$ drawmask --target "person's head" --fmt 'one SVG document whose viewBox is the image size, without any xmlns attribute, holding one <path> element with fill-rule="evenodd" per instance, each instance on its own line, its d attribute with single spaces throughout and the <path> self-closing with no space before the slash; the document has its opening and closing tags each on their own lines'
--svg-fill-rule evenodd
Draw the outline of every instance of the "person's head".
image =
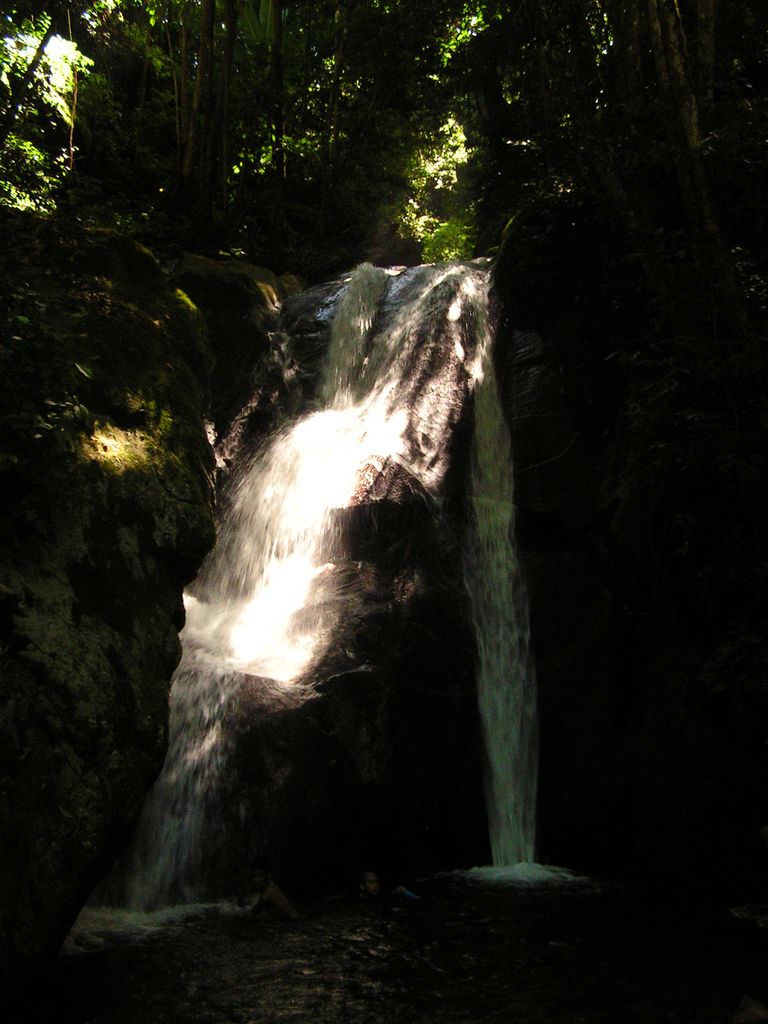
<svg viewBox="0 0 768 1024">
<path fill-rule="evenodd" d="M 269 883 L 271 876 L 271 868 L 269 862 L 264 857 L 257 857 L 252 861 L 251 870 L 251 878 L 252 884 L 256 891 L 263 892 Z"/>
<path fill-rule="evenodd" d="M 362 896 L 378 896 L 380 892 L 380 881 L 376 872 L 371 870 L 364 870 L 360 875 L 359 889 Z"/>
</svg>

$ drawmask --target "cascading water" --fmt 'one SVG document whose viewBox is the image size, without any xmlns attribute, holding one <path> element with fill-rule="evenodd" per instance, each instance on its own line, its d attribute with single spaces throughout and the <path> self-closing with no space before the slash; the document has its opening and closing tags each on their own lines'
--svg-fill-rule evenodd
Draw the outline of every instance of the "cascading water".
<svg viewBox="0 0 768 1024">
<path fill-rule="evenodd" d="M 475 379 L 475 427 L 472 446 L 471 477 L 472 529 L 464 554 L 465 578 L 470 599 L 477 646 L 476 684 L 486 751 L 486 798 L 493 865 L 504 866 L 534 861 L 537 772 L 537 729 L 535 672 L 530 647 L 527 598 L 514 543 L 514 512 L 510 441 L 499 398 L 490 331 L 486 328 L 478 337 Z"/>
<path fill-rule="evenodd" d="M 478 638 L 480 703 L 489 754 L 489 806 L 495 863 L 531 859 L 534 750 L 517 746 L 532 741 L 532 674 L 522 677 L 527 661 L 525 618 L 519 607 L 519 575 L 509 543 L 511 497 L 502 480 L 509 478 L 508 446 L 497 451 L 490 432 L 504 429 L 490 366 L 486 269 L 469 263 L 388 271 L 363 264 L 336 296 L 331 335 L 314 410 L 283 426 L 237 473 L 228 495 L 217 544 L 185 597 L 187 622 L 182 634 L 183 656 L 172 685 L 169 750 L 161 776 L 146 803 L 126 873 L 124 896 L 129 907 L 141 910 L 203 896 L 211 836 L 223 829 L 217 798 L 230 766 L 231 738 L 228 723 L 245 686 L 276 707 L 294 707 L 313 696 L 310 668 L 321 659 L 352 596 L 343 589 L 332 561 L 339 527 L 334 511 L 364 499 L 365 466 L 397 465 L 438 503 L 448 466 L 451 431 L 461 416 L 462 397 L 472 389 L 472 360 L 477 368 L 477 434 L 474 447 L 476 532 L 465 567 Z M 510 694 L 520 684 L 523 696 Z"/>
</svg>

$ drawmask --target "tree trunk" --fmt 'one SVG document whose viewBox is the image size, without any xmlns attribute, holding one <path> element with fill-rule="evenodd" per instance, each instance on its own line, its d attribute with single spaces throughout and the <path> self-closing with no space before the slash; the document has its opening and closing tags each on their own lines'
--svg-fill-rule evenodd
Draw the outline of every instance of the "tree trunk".
<svg viewBox="0 0 768 1024">
<path fill-rule="evenodd" d="M 212 162 L 215 147 L 212 138 L 213 132 L 215 80 L 214 68 L 215 52 L 215 28 L 217 17 L 216 0 L 204 1 L 203 8 L 203 34 L 201 40 L 199 60 L 204 69 L 200 110 L 200 144 L 198 160 L 197 177 L 198 193 L 208 213 L 212 203 L 211 185 L 213 174 Z"/>
<path fill-rule="evenodd" d="M 196 179 L 198 184 L 205 179 L 205 156 L 212 112 L 213 64 L 213 53 L 216 0 L 202 0 L 200 36 L 198 49 L 197 66 L 192 104 L 191 116 L 188 128 L 182 171 L 182 178 L 187 184 Z"/>
<path fill-rule="evenodd" d="M 191 118 L 191 111 L 189 81 L 189 17 L 188 12 L 185 8 L 181 18 L 179 93 L 180 103 L 179 130 L 177 137 L 177 157 L 179 174 L 183 177 L 182 171 L 187 139 L 190 128 Z"/>
<path fill-rule="evenodd" d="M 662 29 L 673 95 L 684 142 L 677 165 L 681 191 L 689 219 L 694 229 L 702 233 L 705 240 L 712 269 L 714 315 L 726 315 L 732 324 L 739 323 L 742 317 L 741 303 L 730 254 L 722 239 L 712 200 L 702 153 L 697 104 L 688 72 L 685 40 L 677 0 L 658 0 L 662 17 Z"/>
<path fill-rule="evenodd" d="M 228 182 L 229 178 L 229 94 L 238 28 L 238 9 L 237 0 L 225 0 L 226 26 L 225 58 L 223 75 L 224 79 L 221 136 L 221 183 L 222 207 L 226 207 Z"/>
<path fill-rule="evenodd" d="M 659 83 L 665 90 L 669 90 L 671 86 L 667 65 L 658 4 L 658 0 L 647 0 L 647 10 L 652 53 Z"/>
<path fill-rule="evenodd" d="M 178 158 L 179 141 L 181 137 L 181 101 L 180 94 L 179 75 L 174 57 L 174 50 L 171 38 L 169 23 L 166 21 L 166 39 L 168 50 L 169 63 L 171 68 L 174 100 L 175 130 L 176 145 Z"/>
<path fill-rule="evenodd" d="M 149 26 L 146 22 L 143 26 L 143 55 L 136 112 L 137 135 L 140 137 L 143 133 L 144 129 L 143 125 L 150 65 L 152 41 Z M 134 164 L 138 164 L 139 152 L 135 147 L 133 155 Z"/>
<path fill-rule="evenodd" d="M 644 108 L 642 71 L 641 30 L 641 16 L 639 0 L 617 0 L 606 5 L 606 14 L 613 30 L 613 34 L 618 44 L 621 64 L 619 74 L 624 103 L 631 119 L 636 118 Z"/>
<path fill-rule="evenodd" d="M 208 163 L 211 169 L 210 186 L 212 195 L 217 195 L 221 202 L 222 207 L 226 206 L 228 177 L 228 133 L 230 84 L 238 26 L 238 9 L 237 0 L 224 0 L 224 19 L 225 29 L 224 50 L 216 97 L 216 104 L 209 137 L 209 148 Z"/>
<path fill-rule="evenodd" d="M 712 106 L 714 95 L 715 24 L 716 20 L 716 0 L 698 0 L 696 41 L 697 45 L 697 78 L 699 93 L 703 106 L 708 109 Z"/>
<path fill-rule="evenodd" d="M 609 138 L 595 117 L 606 91 L 597 50 L 600 46 L 593 37 L 587 14 L 579 0 L 571 0 L 571 22 L 568 34 L 571 44 L 563 50 L 562 59 L 565 63 L 561 73 L 574 123 L 580 135 L 588 144 L 584 149 L 584 160 L 590 176 L 594 176 L 629 230 L 634 231 L 637 225 L 637 216 L 632 199 L 624 185 Z"/>
<path fill-rule="evenodd" d="M 283 63 L 283 35 L 282 26 L 283 4 L 282 0 L 270 0 L 270 25 L 272 41 L 270 51 L 269 74 L 273 129 L 272 160 L 278 179 L 282 181 L 285 177 L 284 128 Z"/>
<path fill-rule="evenodd" d="M 689 149 L 697 149 L 700 145 L 700 138 L 697 103 L 688 73 L 687 45 L 678 7 L 677 0 L 659 0 L 662 34 L 669 78 L 676 104 L 678 115 Z"/>
<path fill-rule="evenodd" d="M 683 159 L 680 163 L 680 182 L 690 219 L 719 245 L 719 230 L 712 205 L 701 152 L 701 141 L 697 104 L 688 73 L 686 43 L 676 0 L 659 0 L 662 31 L 672 94 L 684 140 Z"/>
<path fill-rule="evenodd" d="M 70 171 L 74 170 L 75 164 L 75 149 L 74 140 L 77 111 L 78 91 L 78 74 L 76 70 L 73 73 L 73 91 L 72 102 L 70 112 L 70 122 L 68 140 L 68 165 Z"/>
<path fill-rule="evenodd" d="M 339 108 L 345 44 L 347 32 L 348 12 L 348 0 L 338 0 L 335 17 L 333 71 L 331 81 L 321 156 L 321 172 L 324 184 L 328 183 L 338 141 L 338 129 Z"/>
</svg>

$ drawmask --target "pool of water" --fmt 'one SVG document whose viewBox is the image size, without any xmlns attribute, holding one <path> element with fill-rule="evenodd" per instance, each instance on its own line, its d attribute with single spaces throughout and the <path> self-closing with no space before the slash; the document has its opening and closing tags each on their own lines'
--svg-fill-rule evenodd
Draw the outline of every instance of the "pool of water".
<svg viewBox="0 0 768 1024">
<path fill-rule="evenodd" d="M 700 899 L 693 901 L 648 890 L 597 884 L 562 873 L 513 878 L 470 872 L 441 876 L 416 884 L 419 900 L 392 898 L 364 902 L 344 896 L 300 905 L 301 917 L 296 922 L 255 916 L 229 905 L 177 909 L 153 915 L 97 910 L 84 912 L 47 978 L 18 1017 L 68 1024 L 338 1024 L 660 1024 L 666 1022 L 705 1024 L 731 1022 L 744 995 L 765 999 L 763 968 L 768 976 L 767 934 L 754 923 Z"/>
</svg>

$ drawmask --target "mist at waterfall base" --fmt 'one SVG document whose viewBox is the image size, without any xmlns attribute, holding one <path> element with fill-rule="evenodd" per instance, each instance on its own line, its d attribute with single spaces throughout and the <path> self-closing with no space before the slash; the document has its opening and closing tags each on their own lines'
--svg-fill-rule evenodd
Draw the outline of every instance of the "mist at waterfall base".
<svg viewBox="0 0 768 1024">
<path fill-rule="evenodd" d="M 414 514 L 448 537 L 446 508 L 461 476 L 464 493 L 460 548 L 450 554 L 458 568 L 452 584 L 474 636 L 477 705 L 484 748 L 484 785 L 493 864 L 498 868 L 534 860 L 536 773 L 535 677 L 529 649 L 525 592 L 515 554 L 511 456 L 493 368 L 487 269 L 479 262 L 387 270 L 366 265 L 322 293 L 314 311 L 315 324 L 331 323 L 320 371 L 301 412 L 280 422 L 267 442 L 242 446 L 225 491 L 217 544 L 185 595 L 187 619 L 182 635 L 183 655 L 172 684 L 169 747 L 164 769 L 146 803 L 133 845 L 119 874 L 119 903 L 135 911 L 231 896 L 215 862 L 228 859 L 246 866 L 254 854 L 274 853 L 278 828 L 273 805 L 281 801 L 291 763 L 263 767 L 261 792 L 243 795 L 233 823 L 232 794 L 238 787 L 238 731 L 232 724 L 246 716 L 271 722 L 300 714 L 331 688 L 376 686 L 381 653 L 347 641 L 350 623 L 365 619 L 372 589 L 351 538 L 361 521 L 379 532 L 402 495 Z M 456 439 L 470 418 L 474 424 L 466 465 L 456 470 Z M 395 589 L 416 593 L 424 583 L 417 572 L 393 577 Z M 290 362 L 292 337 L 280 335 Z"/>
</svg>

